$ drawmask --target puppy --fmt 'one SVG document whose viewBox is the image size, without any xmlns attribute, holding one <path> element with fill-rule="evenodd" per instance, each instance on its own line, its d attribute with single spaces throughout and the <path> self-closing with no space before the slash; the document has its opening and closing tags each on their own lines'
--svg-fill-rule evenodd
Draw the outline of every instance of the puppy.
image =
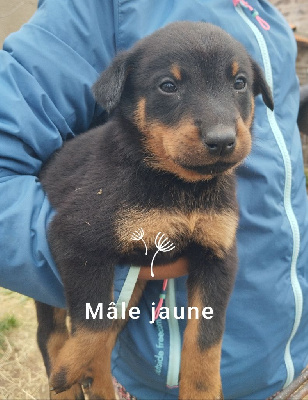
<svg viewBox="0 0 308 400">
<path fill-rule="evenodd" d="M 57 213 L 49 228 L 50 247 L 63 281 L 71 327 L 68 333 L 65 322 L 66 311 L 37 303 L 39 323 L 38 339 L 52 387 L 56 393 L 66 391 L 63 398 L 82 398 L 80 386 L 90 399 L 115 399 L 110 370 L 110 355 L 122 322 L 108 319 L 106 306 L 102 319 L 85 319 L 85 304 L 90 303 L 94 310 L 99 302 L 108 306 L 112 300 L 114 268 L 116 264 L 148 265 L 156 250 L 154 238 L 162 231 L 174 245 L 169 251 L 157 253 L 155 267 L 186 256 L 189 266 L 187 286 L 189 306 L 202 310 L 206 305 L 214 309 L 213 319 L 189 319 L 185 332 L 182 352 L 179 397 L 183 399 L 218 399 L 223 398 L 220 375 L 220 355 L 226 308 L 233 285 L 237 262 L 235 239 L 238 219 L 234 170 L 250 152 L 252 140 L 251 133 L 254 111 L 254 96 L 261 94 L 267 107 L 273 109 L 272 97 L 261 70 L 240 44 L 219 28 L 206 23 L 177 22 L 157 31 L 139 42 L 131 49 L 116 56 L 109 68 L 103 72 L 93 88 L 96 99 L 111 116 L 107 123 L 68 142 L 50 161 L 41 173 L 41 181 Z M 138 281 L 129 306 L 136 305 L 144 287 L 144 282 Z M 144 241 L 132 240 L 132 234 L 141 227 L 144 232 Z"/>
</svg>

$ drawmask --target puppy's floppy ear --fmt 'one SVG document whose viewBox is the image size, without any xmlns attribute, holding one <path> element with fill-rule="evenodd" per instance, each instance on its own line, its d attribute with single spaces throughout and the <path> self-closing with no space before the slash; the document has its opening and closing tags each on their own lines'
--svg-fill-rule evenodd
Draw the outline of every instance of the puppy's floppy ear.
<svg viewBox="0 0 308 400">
<path fill-rule="evenodd" d="M 126 78 L 128 74 L 129 65 L 128 56 L 130 51 L 124 51 L 126 52 L 119 53 L 113 60 L 109 67 L 104 71 L 102 73 L 99 78 L 92 87 L 92 91 L 97 102 L 109 113 L 116 107 L 120 100 L 125 83 Z"/>
<path fill-rule="evenodd" d="M 253 85 L 254 95 L 256 96 L 261 93 L 262 95 L 263 100 L 267 107 L 271 109 L 273 112 L 274 106 L 273 99 L 271 90 L 267 83 L 263 72 L 259 65 L 252 59 L 251 59 L 254 75 L 254 81 Z"/>
</svg>

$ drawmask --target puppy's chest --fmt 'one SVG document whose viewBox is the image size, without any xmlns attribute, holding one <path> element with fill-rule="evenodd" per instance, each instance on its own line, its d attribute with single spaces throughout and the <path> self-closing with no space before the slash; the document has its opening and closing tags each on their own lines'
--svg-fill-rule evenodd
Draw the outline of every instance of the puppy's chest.
<svg viewBox="0 0 308 400">
<path fill-rule="evenodd" d="M 119 249 L 124 255 L 139 249 L 144 249 L 145 244 L 149 250 L 161 247 L 167 248 L 168 243 L 173 245 L 172 251 L 179 252 L 183 250 L 192 242 L 196 243 L 204 247 L 213 249 L 216 254 L 220 256 L 232 246 L 234 241 L 237 225 L 237 214 L 231 210 L 225 210 L 217 213 L 213 210 L 209 210 L 185 212 L 178 210 L 173 210 L 153 209 L 147 210 L 137 207 L 132 207 L 118 212 L 116 220 L 115 231 Z"/>
</svg>

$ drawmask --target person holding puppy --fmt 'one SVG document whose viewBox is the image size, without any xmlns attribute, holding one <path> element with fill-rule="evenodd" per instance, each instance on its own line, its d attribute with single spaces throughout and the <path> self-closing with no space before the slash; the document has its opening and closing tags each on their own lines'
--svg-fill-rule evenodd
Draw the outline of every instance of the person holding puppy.
<svg viewBox="0 0 308 400">
<path fill-rule="evenodd" d="M 308 332 L 308 271 L 308 215 L 300 141 L 296 122 L 298 107 L 298 87 L 295 71 L 296 46 L 292 33 L 278 12 L 267 2 L 254 2 L 253 9 L 247 2 L 226 0 L 169 2 L 162 0 L 155 2 L 138 0 L 83 3 L 42 0 L 32 19 L 18 32 L 8 37 L 0 56 L 0 83 L 3 99 L 0 108 L 0 263 L 1 285 L 57 307 L 65 307 L 65 301 L 60 277 L 48 247 L 47 230 L 54 213 L 37 177 L 43 165 L 64 142 L 85 131 L 105 115 L 92 96 L 91 88 L 101 71 L 107 68 L 115 54 L 130 47 L 139 39 L 172 21 L 181 20 L 200 20 L 218 25 L 244 44 L 251 55 L 263 68 L 267 81 L 273 92 L 275 112 L 268 111 L 260 98 L 256 99 L 253 150 L 243 166 L 238 169 L 238 196 L 240 207 L 240 225 L 238 231 L 239 266 L 235 288 L 229 304 L 221 365 L 224 393 L 227 398 L 266 398 L 292 381 L 308 362 L 308 354 L 305 342 Z M 130 320 L 120 336 L 114 352 L 112 372 L 116 378 L 136 398 L 176 398 L 182 334 L 186 321 L 173 318 L 163 319 L 157 324 L 149 324 L 151 303 L 159 298 L 162 281 L 153 280 L 148 285 L 139 305 L 140 319 Z M 172 307 L 186 306 L 185 265 L 184 261 L 177 266 L 165 267 L 185 276 L 175 277 L 171 271 L 166 304 Z M 129 266 L 118 266 L 115 293 L 117 298 L 130 271 Z"/>
</svg>

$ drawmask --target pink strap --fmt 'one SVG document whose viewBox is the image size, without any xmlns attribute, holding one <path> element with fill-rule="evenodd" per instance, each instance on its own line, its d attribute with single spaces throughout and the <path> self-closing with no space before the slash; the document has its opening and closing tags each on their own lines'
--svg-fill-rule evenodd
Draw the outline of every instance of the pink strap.
<svg viewBox="0 0 308 400">
<path fill-rule="evenodd" d="M 243 0 L 232 0 L 235 7 L 239 4 L 251 11 L 252 16 L 257 20 L 261 27 L 265 30 L 270 30 L 270 26 L 265 20 L 260 17 L 258 11 L 255 10 L 247 1 Z"/>
<path fill-rule="evenodd" d="M 160 312 L 163 302 L 165 298 L 166 294 L 165 294 L 168 281 L 168 279 L 164 279 L 163 283 L 162 292 L 160 295 L 160 299 L 157 306 L 155 310 L 155 319 L 156 321 L 159 317 Z"/>
</svg>

